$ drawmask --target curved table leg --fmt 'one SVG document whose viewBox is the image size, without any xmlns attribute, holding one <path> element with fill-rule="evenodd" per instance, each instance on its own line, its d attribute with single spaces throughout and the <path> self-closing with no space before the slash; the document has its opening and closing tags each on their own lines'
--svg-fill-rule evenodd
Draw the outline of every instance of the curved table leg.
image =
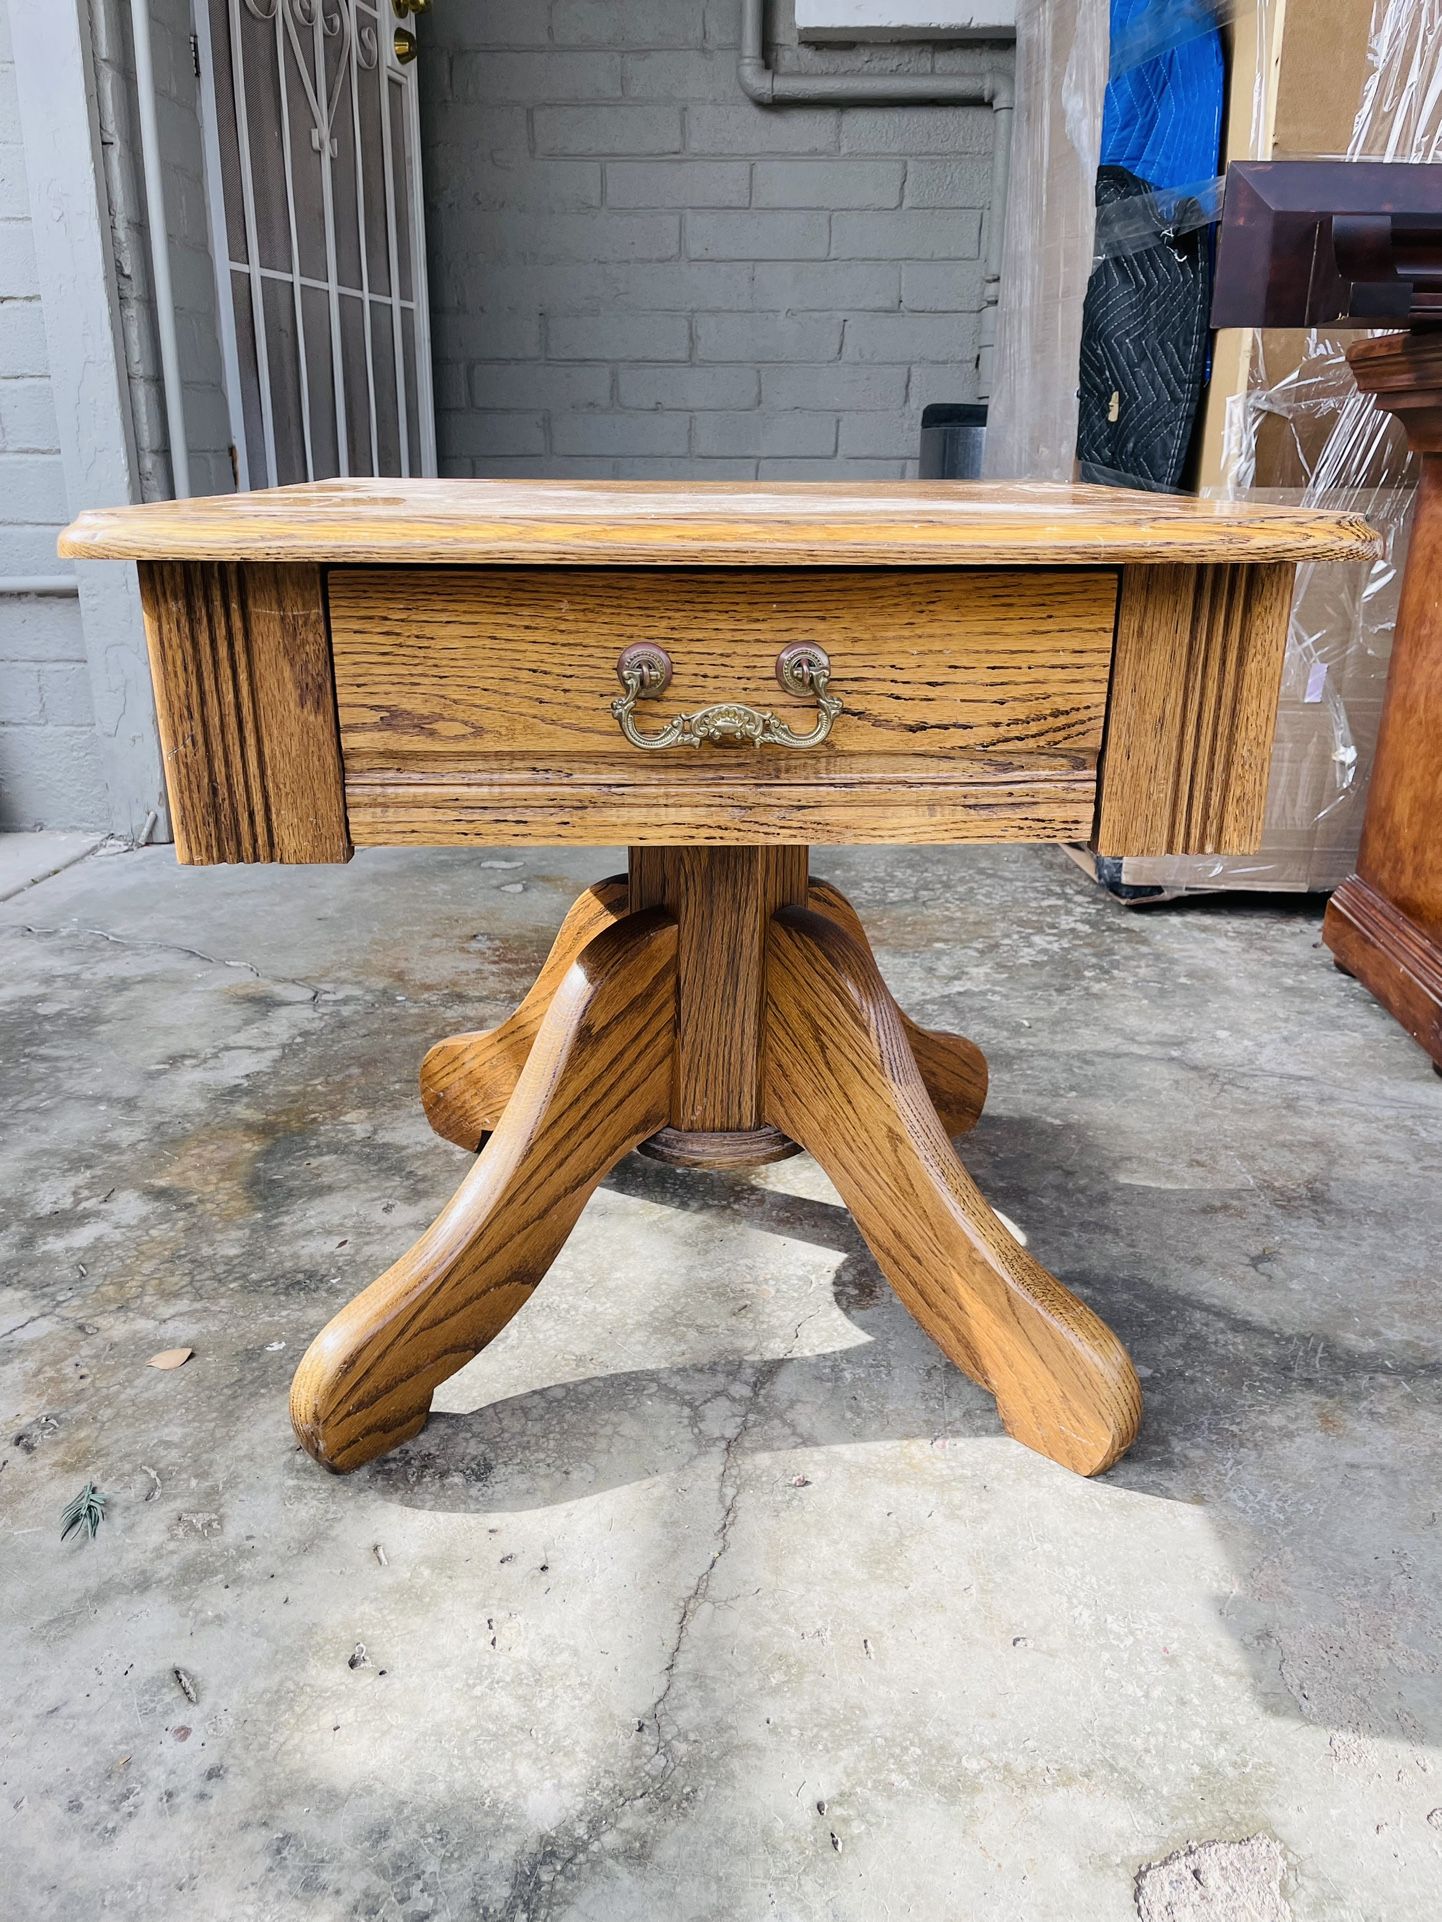
<svg viewBox="0 0 1442 1922">
<path fill-rule="evenodd" d="M 985 1057 L 975 1043 L 957 1033 L 920 1026 L 897 1006 L 896 1010 L 923 1082 L 949 1137 L 968 1132 L 980 1118 L 988 1090 L 988 1070 Z M 828 882 L 812 880 L 808 894 L 808 907 L 838 924 L 874 960 L 865 929 L 854 907 L 841 891 Z"/>
<path fill-rule="evenodd" d="M 299 1440 L 316 1459 L 335 1471 L 352 1469 L 423 1429 L 434 1389 L 481 1350 L 526 1302 L 563 1245 L 590 1194 L 613 1165 L 667 1121 L 676 1002 L 676 926 L 663 911 L 635 914 L 592 938 L 558 985 L 509 1103 L 484 1151 L 434 1224 L 401 1259 L 333 1319 L 307 1350 L 294 1379 L 290 1412 Z"/>
<path fill-rule="evenodd" d="M 1140 1390 L 1128 1355 L 1108 1327 L 1033 1259 L 1002 1226 L 956 1157 L 927 1094 L 895 1009 L 869 955 L 835 920 L 789 907 L 773 916 L 768 940 L 765 1117 L 805 1146 L 833 1180 L 888 1280 L 916 1319 L 952 1360 L 993 1394 L 1008 1434 L 1061 1464 L 1089 1476 L 1109 1467 L 1133 1441 L 1140 1418 Z"/>
<path fill-rule="evenodd" d="M 536 981 L 514 1012 L 494 1029 L 456 1034 L 434 1044 L 424 1056 L 420 1072 L 421 1098 L 428 1121 L 438 1135 L 474 1153 L 498 1120 L 518 1080 L 559 980 L 588 940 L 628 911 L 628 878 L 619 875 L 598 883 L 581 895 L 568 912 Z M 982 1050 L 964 1036 L 921 1026 L 897 1010 L 926 1087 L 950 1137 L 970 1131 L 980 1117 L 987 1093 L 988 1069 Z M 848 899 L 829 883 L 812 881 L 807 905 L 841 925 L 871 954 L 863 926 Z"/>
<path fill-rule="evenodd" d="M 495 1126 L 514 1089 L 560 981 L 589 941 L 628 911 L 629 892 L 626 875 L 604 879 L 581 894 L 568 911 L 537 978 L 515 1011 L 494 1029 L 452 1035 L 434 1044 L 424 1056 L 420 1072 L 421 1099 L 429 1124 L 442 1137 L 475 1153 Z"/>
</svg>

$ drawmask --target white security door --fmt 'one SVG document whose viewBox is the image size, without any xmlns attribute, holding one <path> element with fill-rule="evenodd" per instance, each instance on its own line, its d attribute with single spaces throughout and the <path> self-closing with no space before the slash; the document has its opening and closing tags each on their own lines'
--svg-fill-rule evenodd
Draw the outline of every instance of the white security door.
<svg viewBox="0 0 1442 1922">
<path fill-rule="evenodd" d="M 216 240 L 226 377 L 241 489 L 345 475 L 415 475 L 436 471 L 414 58 L 416 21 L 392 10 L 395 0 L 195 0 L 213 230 Z"/>
</svg>

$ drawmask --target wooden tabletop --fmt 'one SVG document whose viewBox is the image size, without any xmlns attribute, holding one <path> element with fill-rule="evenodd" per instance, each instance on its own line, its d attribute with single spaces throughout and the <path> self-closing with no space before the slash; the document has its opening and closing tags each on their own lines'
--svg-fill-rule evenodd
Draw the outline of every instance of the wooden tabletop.
<svg viewBox="0 0 1442 1922">
<path fill-rule="evenodd" d="M 1361 560 L 1381 553 L 1380 540 L 1360 517 L 1291 507 L 1202 500 L 1119 489 L 1040 483 L 944 482 L 758 484 L 357 479 L 85 512 L 60 536 L 59 553 L 74 558 L 417 564 L 754 565 L 807 566 L 1116 564 L 1146 562 Z"/>
</svg>

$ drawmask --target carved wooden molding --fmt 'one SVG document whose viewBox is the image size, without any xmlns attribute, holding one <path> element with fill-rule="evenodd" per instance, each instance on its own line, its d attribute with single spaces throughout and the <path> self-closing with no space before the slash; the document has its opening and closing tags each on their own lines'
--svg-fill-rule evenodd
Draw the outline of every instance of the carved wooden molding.
<svg viewBox="0 0 1442 1922">
<path fill-rule="evenodd" d="M 1123 574 L 1093 846 L 1106 856 L 1250 852 L 1260 840 L 1294 574 L 1291 564 L 1227 565 L 1130 567 Z"/>
<path fill-rule="evenodd" d="M 351 856 L 322 573 L 316 566 L 230 563 L 195 564 L 151 561 L 139 570 L 166 779 L 179 861 L 197 865 L 236 862 L 342 862 Z"/>
</svg>

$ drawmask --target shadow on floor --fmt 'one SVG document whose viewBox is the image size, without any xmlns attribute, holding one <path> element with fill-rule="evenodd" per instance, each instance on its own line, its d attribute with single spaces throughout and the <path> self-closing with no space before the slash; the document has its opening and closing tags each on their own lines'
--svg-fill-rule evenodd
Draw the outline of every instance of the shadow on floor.
<svg viewBox="0 0 1442 1922">
<path fill-rule="evenodd" d="M 1289 1331 L 1133 1274 L 1100 1276 L 1063 1261 L 1042 1232 L 1029 1245 L 1113 1326 L 1139 1363 L 1148 1410 L 1137 1445 L 1100 1484 L 1121 1494 L 1203 1506 L 1237 1566 L 1235 1590 L 1218 1605 L 1250 1664 L 1254 1686 L 1270 1710 L 1337 1731 L 1442 1746 L 1442 1696 L 1430 1609 L 1442 1586 L 1442 1528 L 1396 1457 L 1396 1416 L 1434 1432 L 1442 1413 L 1442 1365 L 1395 1343 L 1335 1340 Z M 696 1215 L 712 1214 L 838 1253 L 833 1299 L 867 1340 L 820 1354 L 765 1356 L 587 1376 L 490 1403 L 466 1414 L 435 1413 L 424 1435 L 364 1472 L 374 1490 L 409 1507 L 477 1514 L 540 1509 L 682 1469 L 715 1444 L 697 1442 L 699 1411 L 741 1384 L 755 1408 L 738 1448 L 756 1456 L 909 1439 L 941 1446 L 1000 1433 L 992 1399 L 958 1373 L 936 1365 L 935 1350 L 890 1291 L 843 1206 L 752 1184 L 746 1177 L 675 1169 L 632 1156 L 607 1179 L 611 1191 Z M 1070 1136 L 1065 1174 L 1059 1178 L 1035 1123 L 993 1118 L 962 1149 L 995 1205 L 1023 1207 L 1035 1222 L 1085 1188 L 1088 1237 L 1121 1248 L 1136 1200 L 1086 1169 L 1085 1146 Z M 1206 1245 L 1195 1224 L 1195 1196 L 1151 1194 L 1148 1233 L 1179 1247 Z M 1392 1420 L 1373 1433 L 1369 1422 L 1387 1404 Z"/>
</svg>

